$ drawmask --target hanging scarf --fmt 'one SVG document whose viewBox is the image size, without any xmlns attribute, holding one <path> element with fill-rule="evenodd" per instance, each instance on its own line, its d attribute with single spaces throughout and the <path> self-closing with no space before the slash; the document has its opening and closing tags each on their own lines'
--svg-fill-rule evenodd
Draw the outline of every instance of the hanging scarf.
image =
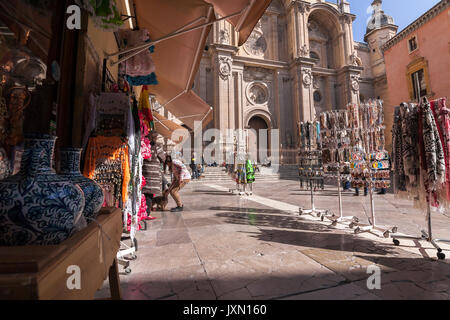
<svg viewBox="0 0 450 320">
<path fill-rule="evenodd" d="M 445 179 L 445 159 L 444 152 L 439 134 L 433 114 L 431 110 L 429 102 L 421 103 L 423 138 L 425 157 L 426 173 L 424 177 L 424 182 L 429 185 L 432 191 L 436 191 L 438 184 L 444 183 Z"/>
<path fill-rule="evenodd" d="M 406 187 L 404 167 L 402 153 L 403 155 L 402 132 L 402 128 L 401 123 L 402 121 L 401 116 L 400 107 L 396 107 L 394 114 L 394 122 L 392 131 L 393 139 L 393 145 L 394 161 L 393 165 L 395 184 L 397 191 L 406 191 Z"/>
<path fill-rule="evenodd" d="M 450 152 L 450 116 L 449 114 L 450 110 L 446 108 L 446 99 L 440 99 L 431 102 L 430 106 L 434 116 L 439 133 L 444 153 L 445 163 L 445 181 L 441 188 L 439 192 L 439 196 L 441 204 L 448 208 L 450 207 L 450 158 L 449 160 Z"/>
<path fill-rule="evenodd" d="M 406 179 L 406 183 L 410 192 L 414 189 L 418 187 L 420 171 L 420 164 L 418 160 L 418 156 L 419 152 L 418 147 L 418 137 L 419 139 L 418 130 L 418 108 L 414 105 L 409 105 L 403 102 L 400 107 L 401 117 L 402 121 L 401 125 L 402 133 L 402 153 L 404 169 Z"/>
<path fill-rule="evenodd" d="M 128 145 L 119 137 L 108 137 L 99 136 L 90 138 L 86 152 L 84 169 L 83 174 L 90 179 L 94 179 L 97 165 L 102 162 L 114 160 L 120 161 L 122 174 L 121 194 L 123 203 L 125 204 L 128 198 L 128 190 L 131 174 L 130 176 L 129 154 Z"/>
<path fill-rule="evenodd" d="M 143 113 L 145 125 L 146 124 L 151 130 L 154 130 L 154 120 L 151 109 L 148 88 L 147 86 L 143 86 L 139 101 L 139 108 L 138 106 L 139 112 Z"/>
</svg>

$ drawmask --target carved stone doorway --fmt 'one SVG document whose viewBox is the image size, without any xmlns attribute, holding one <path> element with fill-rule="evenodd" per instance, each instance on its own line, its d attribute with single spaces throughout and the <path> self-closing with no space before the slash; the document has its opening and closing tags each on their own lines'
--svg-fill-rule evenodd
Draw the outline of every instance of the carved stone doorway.
<svg viewBox="0 0 450 320">
<path fill-rule="evenodd" d="M 258 116 L 253 116 L 249 121 L 248 125 L 249 133 L 248 148 L 250 159 L 253 162 L 263 163 L 267 162 L 270 148 L 269 143 L 269 133 L 268 131 L 269 127 L 266 121 L 262 117 Z M 260 139 L 266 139 L 265 143 Z M 263 144 L 262 149 L 260 149 L 262 142 Z"/>
</svg>

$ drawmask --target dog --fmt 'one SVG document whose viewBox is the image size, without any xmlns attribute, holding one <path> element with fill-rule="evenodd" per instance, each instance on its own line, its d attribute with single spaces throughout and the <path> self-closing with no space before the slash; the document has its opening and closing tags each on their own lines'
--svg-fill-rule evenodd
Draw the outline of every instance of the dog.
<svg viewBox="0 0 450 320">
<path fill-rule="evenodd" d="M 156 204 L 157 210 L 163 211 L 166 211 L 166 208 L 168 204 L 168 194 L 169 194 L 168 190 L 165 190 L 162 195 L 163 196 L 156 197 L 152 199 L 151 210 L 153 210 L 153 209 Z"/>
</svg>

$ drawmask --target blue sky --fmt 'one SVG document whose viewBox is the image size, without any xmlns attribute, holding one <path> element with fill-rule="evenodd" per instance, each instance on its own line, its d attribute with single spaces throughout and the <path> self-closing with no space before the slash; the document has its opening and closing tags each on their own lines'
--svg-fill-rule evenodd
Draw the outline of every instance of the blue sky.
<svg viewBox="0 0 450 320">
<path fill-rule="evenodd" d="M 399 32 L 439 2 L 439 0 L 383 0 L 383 10 L 394 18 L 395 23 L 399 26 Z M 373 0 L 347 0 L 350 4 L 352 13 L 356 15 L 357 17 L 353 24 L 354 40 L 356 41 L 363 42 L 363 40 L 366 28 L 367 22 L 371 14 L 371 10 L 368 11 Z"/>
</svg>

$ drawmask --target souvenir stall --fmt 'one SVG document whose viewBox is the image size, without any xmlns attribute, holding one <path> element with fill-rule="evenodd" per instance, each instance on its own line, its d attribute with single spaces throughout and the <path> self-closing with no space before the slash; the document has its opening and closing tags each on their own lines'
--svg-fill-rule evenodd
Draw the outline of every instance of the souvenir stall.
<svg viewBox="0 0 450 320">
<path fill-rule="evenodd" d="M 102 208 L 104 198 L 101 186 L 94 181 L 83 176 L 80 171 L 82 148 L 72 148 L 72 121 L 74 85 L 73 69 L 76 64 L 75 33 L 60 27 L 66 14 L 67 1 L 31 1 L 13 0 L 0 2 L 0 263 L 0 299 L 91 299 L 109 275 L 112 298 L 120 299 L 120 292 L 116 254 L 119 248 L 121 232 L 121 211 L 114 208 Z M 80 285 L 84 290 L 71 290 L 67 285 L 67 265 L 76 265 L 84 271 Z"/>
<path fill-rule="evenodd" d="M 442 211 L 450 208 L 450 123 L 449 110 L 446 105 L 446 99 L 442 98 L 430 102 L 424 97 L 420 103 L 403 103 L 395 109 L 394 124 L 393 123 L 394 190 L 397 196 L 412 199 L 417 206 L 426 210 L 426 230 L 421 231 L 422 235 L 417 237 L 395 234 L 391 235 L 396 246 L 400 245 L 399 239 L 421 240 L 429 242 L 436 248 L 438 259 L 445 259 L 445 255 L 438 244 L 440 242 L 450 243 L 450 240 L 434 238 L 432 230 L 432 215 L 437 214 Z"/>
<path fill-rule="evenodd" d="M 380 100 L 371 100 L 366 103 L 358 105 L 350 103 L 347 107 L 349 128 L 350 126 L 349 136 L 351 151 L 351 163 L 350 163 L 353 187 L 367 187 L 370 200 L 370 209 L 369 225 L 364 225 L 358 222 L 354 222 L 351 226 L 356 226 L 355 233 L 381 231 L 384 237 L 388 238 L 391 232 L 395 233 L 398 227 L 387 228 L 379 227 L 376 223 L 376 217 L 373 194 L 374 187 L 387 188 L 390 186 L 389 170 L 389 156 L 385 149 L 383 102 Z"/>
<path fill-rule="evenodd" d="M 90 101 L 86 130 L 84 134 L 83 143 L 86 147 L 84 159 L 84 175 L 98 182 L 102 187 L 105 194 L 104 206 L 122 209 L 124 233 L 122 237 L 121 249 L 117 255 L 118 262 L 123 265 L 126 273 L 131 273 L 130 260 L 137 260 L 138 243 L 136 237 L 136 232 L 147 227 L 147 221 L 155 219 L 151 214 L 151 202 L 154 197 L 161 195 L 162 179 L 160 161 L 157 156 L 161 153 L 156 143 L 157 136 L 152 110 L 155 104 L 155 97 L 150 94 L 150 86 L 159 84 L 155 73 L 156 69 L 152 59 L 155 48 L 152 46 L 122 61 L 118 66 L 118 83 L 108 81 L 108 57 L 103 60 L 102 92 L 98 95 L 92 94 Z M 117 39 L 119 48 L 128 48 L 142 42 L 149 42 L 148 30 L 136 28 L 136 30 L 121 30 L 117 32 Z M 131 245 L 127 245 L 125 240 L 131 240 Z"/>
<path fill-rule="evenodd" d="M 136 220 L 131 218 L 136 216 L 136 209 L 134 205 L 136 200 L 136 193 L 133 187 L 137 184 L 135 178 L 140 147 L 140 133 L 136 134 L 135 128 L 140 128 L 139 123 L 135 123 L 135 117 L 132 115 L 138 113 L 136 104 L 132 106 L 130 98 L 127 93 L 119 92 L 104 92 L 97 97 L 90 109 L 90 114 L 93 118 L 88 121 L 93 124 L 92 132 L 86 131 L 86 135 L 88 136 L 84 159 L 84 168 L 83 172 L 85 176 L 95 181 L 101 186 L 104 196 L 103 206 L 122 209 L 124 225 L 130 234 L 134 247 L 136 247 L 135 233 L 136 229 Z M 118 261 L 125 266 L 125 271 L 130 273 L 129 263 L 122 259 Z M 133 254 L 134 250 L 127 249 L 127 254 Z M 139 141 L 138 145 L 135 140 Z"/>
<path fill-rule="evenodd" d="M 300 215 L 307 214 L 319 217 L 323 220 L 328 211 L 326 210 L 320 210 L 316 209 L 314 199 L 314 193 L 318 187 L 324 190 L 324 177 L 322 159 L 322 144 L 321 139 L 320 124 L 317 120 L 313 122 L 301 122 L 298 127 L 300 140 L 299 161 L 299 172 L 300 186 L 303 190 L 303 185 L 304 181 L 311 194 L 311 209 L 300 208 L 299 211 Z"/>
<path fill-rule="evenodd" d="M 349 227 L 353 227 L 353 223 L 358 222 L 358 218 L 353 216 L 344 216 L 342 204 L 342 182 L 350 180 L 350 164 L 352 152 L 351 148 L 349 119 L 347 110 L 323 112 L 319 116 L 321 130 L 322 150 L 322 158 L 325 175 L 337 180 L 338 194 L 338 207 L 339 213 L 337 217 L 333 212 L 331 217 L 328 217 L 332 222 L 333 227 L 339 223 L 349 223 Z"/>
<path fill-rule="evenodd" d="M 135 235 L 147 217 L 146 197 L 142 196 L 142 191 L 149 179 L 143 179 L 144 161 L 157 156 L 158 151 L 152 144 L 153 119 L 144 87 L 140 96 L 141 86 L 153 85 L 148 91 L 156 94 L 167 109 L 192 129 L 195 120 L 204 121 L 204 125 L 212 119 L 211 108 L 191 91 L 208 33 L 214 22 L 225 20 L 240 24 L 239 44 L 244 44 L 271 1 L 238 1 L 230 8 L 217 1 L 178 1 L 175 6 L 161 0 L 149 1 L 99 1 L 75 0 L 81 11 L 81 26 L 71 26 L 66 10 L 74 1 L 62 0 L 35 1 L 23 0 L 0 1 L 0 178 L 0 297 L 32 299 L 92 299 L 109 274 L 112 298 L 121 298 L 117 262 L 127 263 L 123 256 L 133 259 L 137 246 Z M 78 265 L 83 271 L 80 291 L 67 288 L 67 265 Z M 123 230 L 129 233 L 133 245 L 118 253 Z M 24 191 L 40 195 L 32 198 L 23 196 Z M 163 74 L 160 85 L 155 72 Z M 119 30 L 125 23 L 131 27 Z M 163 40 L 165 44 L 155 48 Z M 117 55 L 118 61 L 111 61 Z M 156 179 L 149 184 L 156 185 Z"/>
<path fill-rule="evenodd" d="M 108 66 L 106 57 L 103 64 L 103 91 L 100 96 L 94 99 L 93 106 L 89 112 L 92 119 L 88 121 L 95 130 L 85 132 L 91 138 L 83 140 L 88 141 L 85 158 L 85 175 L 101 182 L 107 199 L 104 205 L 121 208 L 123 212 L 124 235 L 122 239 L 122 248 L 117 255 L 119 263 L 123 265 L 126 273 L 131 273 L 130 260 L 137 259 L 136 252 L 138 248 L 136 232 L 147 227 L 147 221 L 156 219 L 150 215 L 152 198 L 161 194 L 161 175 L 160 170 L 151 170 L 152 166 L 159 169 L 160 163 L 157 158 L 155 125 L 152 110 L 155 101 L 151 99 L 148 86 L 159 84 L 155 73 L 156 69 L 151 56 L 156 48 L 150 47 L 122 61 L 118 66 L 119 78 L 119 83 L 108 87 L 106 83 Z M 135 30 L 121 30 L 117 33 L 119 48 L 127 48 L 143 41 L 149 41 L 148 30 L 139 28 Z M 126 245 L 125 240 L 131 240 L 131 245 Z M 136 91 L 140 91 L 139 99 L 136 96 Z"/>
</svg>

